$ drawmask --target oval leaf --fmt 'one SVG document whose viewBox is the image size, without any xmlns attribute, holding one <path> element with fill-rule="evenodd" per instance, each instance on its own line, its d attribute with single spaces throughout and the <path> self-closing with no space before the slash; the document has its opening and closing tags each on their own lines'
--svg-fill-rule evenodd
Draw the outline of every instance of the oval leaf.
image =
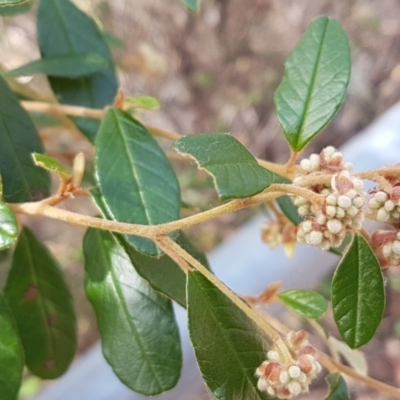
<svg viewBox="0 0 400 400">
<path fill-rule="evenodd" d="M 28 12 L 32 5 L 32 0 L 0 0 L 0 15 L 13 15 Z"/>
<path fill-rule="evenodd" d="M 180 154 L 187 154 L 193 158 L 198 164 L 200 168 L 206 170 L 213 178 L 219 195 L 221 199 L 242 198 L 251 196 L 263 190 L 275 182 L 280 181 L 280 177 L 260 166 L 252 154 L 236 139 L 231 134 L 219 133 L 217 134 L 199 134 L 186 136 L 174 142 L 173 146 Z"/>
<path fill-rule="evenodd" d="M 38 241 L 30 230 L 24 228 L 20 234 L 12 261 L 12 265 L 8 275 L 4 291 L 17 324 L 25 354 L 26 364 L 32 373 L 44 379 L 52 379 L 64 374 L 73 359 L 76 347 L 76 324 L 71 295 L 65 283 L 59 267 L 44 245 Z"/>
<path fill-rule="evenodd" d="M 329 386 L 329 392 L 325 399 L 326 400 L 350 400 L 350 398 L 346 383 L 342 376 L 338 373 L 333 373 L 326 376 L 326 380 Z"/>
<path fill-rule="evenodd" d="M 3 250 L 11 246 L 16 239 L 18 235 L 18 226 L 17 221 L 13 213 L 6 203 L 0 202 L 0 250 Z"/>
<path fill-rule="evenodd" d="M 10 310 L 3 295 L 0 293 L 0 398 L 3 400 L 15 400 L 22 380 L 22 376 L 24 365 L 24 356 L 17 329 Z"/>
<path fill-rule="evenodd" d="M 87 15 L 80 10 L 69 0 L 39 0 L 37 20 L 38 42 L 41 53 L 43 59 L 63 57 L 71 57 L 93 54 L 100 56 L 109 63 L 108 68 L 86 77 L 82 77 L 74 79 L 59 77 L 50 77 L 49 81 L 60 103 L 95 108 L 101 108 L 113 103 L 118 87 L 113 58 L 105 41 L 95 22 Z M 93 142 L 100 124 L 99 121 L 83 118 L 72 118 L 89 140 Z"/>
<path fill-rule="evenodd" d="M 292 149 L 296 151 L 302 150 L 315 135 L 321 131 L 337 112 L 345 96 L 351 72 L 351 59 L 348 41 L 345 33 L 338 22 L 323 15 L 313 22 L 293 51 L 285 64 L 284 77 L 277 90 L 274 99 L 278 118 L 281 126 Z"/>
<path fill-rule="evenodd" d="M 188 284 L 187 288 L 188 304 L 188 320 L 189 332 L 199 367 L 205 381 L 210 389 L 217 398 L 222 400 L 243 399 L 261 400 L 271 398 L 257 390 L 257 381 L 254 375 L 256 369 L 266 358 L 266 344 L 270 342 L 248 317 L 245 313 L 236 307 L 220 290 L 204 277 L 200 272 L 188 272 Z"/>
<path fill-rule="evenodd" d="M 104 70 L 110 67 L 110 63 L 106 58 L 99 54 L 93 54 L 73 55 L 48 58 L 33 61 L 20 67 L 6 72 L 5 75 L 14 77 L 24 75 L 31 75 L 40 73 L 58 77 L 75 78 L 90 75 Z"/>
<path fill-rule="evenodd" d="M 320 294 L 310 290 L 296 289 L 290 289 L 292 290 L 283 291 L 277 295 L 282 302 L 289 308 L 298 314 L 304 317 L 316 319 L 321 317 L 327 310 L 328 305 L 326 299 Z"/>
<path fill-rule="evenodd" d="M 166 156 L 156 141 L 144 126 L 132 118 L 128 113 L 115 109 L 109 109 L 105 115 L 96 139 L 96 176 L 105 205 L 110 216 L 117 221 L 149 225 L 165 223 L 179 218 L 180 210 L 180 190 L 178 181 Z M 154 243 L 148 239 L 130 235 L 126 237 L 129 243 L 139 251 L 149 255 L 157 255 L 159 251 Z"/>
<path fill-rule="evenodd" d="M 85 288 L 87 296 L 95 310 L 99 329 L 102 339 L 102 347 L 105 357 L 121 381 L 134 391 L 147 395 L 155 395 L 174 387 L 180 375 L 181 367 L 181 355 L 179 335 L 170 301 L 153 291 L 147 283 L 135 271 L 127 254 L 114 238 L 110 232 L 88 229 L 84 239 L 85 271 Z"/>
<path fill-rule="evenodd" d="M 40 199 L 49 195 L 50 179 L 47 172 L 36 167 L 33 162 L 31 156 L 31 152 L 44 152 L 43 147 L 38 134 L 27 112 L 21 107 L 17 98 L 10 90 L 4 80 L 0 77 L 0 172 L 3 182 L 3 193 L 4 199 L 8 202 L 26 202 Z"/>
<path fill-rule="evenodd" d="M 333 315 L 340 333 L 345 342 L 352 348 L 357 348 L 368 342 L 374 335 L 382 319 L 385 306 L 385 295 L 384 284 L 381 269 L 378 261 L 375 256 L 373 251 L 363 237 L 359 235 L 355 235 L 351 245 L 338 266 L 333 277 L 332 284 L 332 297 Z"/>
</svg>

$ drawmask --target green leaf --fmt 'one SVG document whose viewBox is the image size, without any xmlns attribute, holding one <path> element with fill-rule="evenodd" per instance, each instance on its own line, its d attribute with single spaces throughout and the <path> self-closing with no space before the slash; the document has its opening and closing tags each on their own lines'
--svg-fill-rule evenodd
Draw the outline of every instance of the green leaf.
<svg viewBox="0 0 400 400">
<path fill-rule="evenodd" d="M 0 0 L 0 15 L 13 15 L 28 12 L 32 5 L 32 0 Z"/>
<path fill-rule="evenodd" d="M 187 154 L 193 158 L 198 164 L 200 168 L 206 170 L 213 178 L 220 198 L 224 199 L 249 197 L 261 191 L 280 179 L 281 178 L 259 165 L 254 157 L 239 141 L 229 134 L 221 133 L 216 134 L 199 134 L 186 136 L 174 142 L 173 146 L 180 154 Z"/>
<path fill-rule="evenodd" d="M 298 314 L 304 317 L 309 318 L 316 319 L 321 317 L 327 310 L 328 305 L 326 299 L 320 294 L 310 290 L 296 289 L 292 289 L 281 292 L 277 295 L 282 302 L 289 308 Z"/>
<path fill-rule="evenodd" d="M 50 84 L 60 103 L 95 108 L 101 108 L 113 103 L 117 91 L 118 85 L 112 56 L 102 34 L 93 20 L 79 9 L 69 0 L 39 0 L 37 20 L 38 42 L 43 59 L 51 58 L 81 56 L 89 54 L 95 54 L 107 60 L 109 67 L 90 76 L 73 79 L 58 77 L 49 77 Z M 81 118 L 74 118 L 75 123 L 90 140 L 93 142 L 100 124 L 97 120 Z"/>
<path fill-rule="evenodd" d="M 151 134 L 145 127 L 125 112 L 115 109 L 109 109 L 105 115 L 96 139 L 96 177 L 109 215 L 116 221 L 148 225 L 159 224 L 179 219 L 180 210 L 180 190 L 178 181 L 166 156 Z M 159 251 L 155 244 L 148 239 L 136 236 L 128 235 L 126 240 L 140 252 L 150 255 L 158 255 Z"/>
<path fill-rule="evenodd" d="M 4 250 L 12 245 L 16 239 L 18 235 L 18 224 L 16 219 L 12 211 L 6 203 L 0 201 L 0 250 Z"/>
<path fill-rule="evenodd" d="M 0 199 L 4 198 L 3 197 L 3 187 L 2 178 L 0 174 Z"/>
<path fill-rule="evenodd" d="M 337 112 L 345 96 L 351 72 L 351 59 L 348 41 L 345 33 L 338 22 L 323 15 L 314 21 L 299 42 L 285 64 L 284 77 L 277 90 L 274 99 L 278 118 L 281 126 L 292 149 L 296 151 L 302 150 L 314 136 L 322 130 Z"/>
<path fill-rule="evenodd" d="M 185 6 L 187 9 L 193 12 L 197 13 L 199 10 L 200 4 L 200 0 L 181 0 L 181 1 Z"/>
<path fill-rule="evenodd" d="M 153 291 L 147 283 L 135 271 L 127 254 L 110 232 L 91 229 L 85 235 L 83 246 L 85 258 L 85 288 L 87 297 L 95 309 L 99 329 L 102 339 L 102 348 L 105 357 L 121 381 L 134 391 L 147 395 L 156 395 L 175 386 L 179 378 L 182 364 L 179 335 L 170 301 Z"/>
<path fill-rule="evenodd" d="M 381 269 L 373 251 L 363 237 L 359 235 L 355 235 L 350 247 L 338 266 L 332 280 L 332 302 L 334 318 L 340 333 L 345 342 L 352 348 L 357 348 L 368 342 L 374 335 L 382 319 L 385 306 L 385 295 L 384 284 Z"/>
<path fill-rule="evenodd" d="M 65 179 L 67 179 L 71 177 L 71 172 L 62 166 L 61 165 L 57 160 L 49 156 L 43 154 L 37 153 L 33 153 L 32 156 L 34 162 L 36 166 L 43 168 L 47 170 L 56 174 Z"/>
<path fill-rule="evenodd" d="M 303 219 L 298 212 L 298 208 L 293 203 L 290 197 L 288 196 L 283 196 L 276 199 L 277 204 L 278 203 L 279 207 L 283 213 L 293 224 L 297 226 Z"/>
<path fill-rule="evenodd" d="M 3 400 L 15 400 L 21 384 L 24 365 L 24 356 L 17 329 L 10 310 L 4 296 L 0 293 L 0 398 Z"/>
<path fill-rule="evenodd" d="M 43 147 L 39 136 L 27 112 L 21 107 L 17 98 L 10 90 L 4 80 L 0 77 L 0 171 L 3 181 L 3 195 L 6 202 L 26 202 L 40 199 L 49 195 L 50 185 L 50 179 L 47 172 L 36 167 L 31 158 L 31 152 L 44 152 Z"/>
<path fill-rule="evenodd" d="M 325 399 L 326 400 L 350 400 L 350 398 L 346 383 L 342 376 L 338 373 L 333 373 L 326 376 L 326 380 L 329 386 L 329 392 Z"/>
<path fill-rule="evenodd" d="M 266 345 L 271 343 L 265 335 L 249 318 L 245 313 L 241 310 L 215 286 L 198 271 L 188 272 L 188 284 L 187 288 L 188 304 L 188 320 L 189 332 L 199 367 L 203 377 L 209 388 L 216 397 L 221 400 L 244 399 L 260 400 L 271 398 L 256 389 L 257 381 L 254 375 L 256 370 L 266 358 Z"/>
<path fill-rule="evenodd" d="M 12 76 L 31 75 L 39 73 L 57 77 L 72 78 L 87 76 L 105 70 L 110 67 L 110 62 L 100 54 L 92 53 L 93 54 L 72 55 L 53 57 L 33 61 L 20 67 L 6 72 L 5 76 Z"/>
<path fill-rule="evenodd" d="M 55 379 L 65 372 L 73 359 L 76 348 L 76 324 L 71 295 L 67 287 L 57 263 L 45 247 L 26 226 L 20 234 L 12 260 L 12 265 L 8 275 L 4 291 L 17 324 L 26 359 L 26 364 L 32 373 L 44 379 Z"/>
<path fill-rule="evenodd" d="M 132 96 L 126 97 L 124 101 L 124 105 L 129 109 L 133 109 L 138 108 L 150 110 L 155 110 L 160 108 L 160 102 L 155 98 L 150 96 L 142 95 L 141 96 L 137 96 L 133 97 Z"/>
</svg>

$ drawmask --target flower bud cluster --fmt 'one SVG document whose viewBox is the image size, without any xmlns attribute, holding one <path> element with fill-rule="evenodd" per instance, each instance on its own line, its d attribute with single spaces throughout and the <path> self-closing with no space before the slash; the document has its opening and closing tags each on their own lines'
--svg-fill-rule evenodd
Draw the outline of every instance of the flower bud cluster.
<svg viewBox="0 0 400 400">
<path fill-rule="evenodd" d="M 382 268 L 386 268 L 392 266 L 400 266 L 400 231 L 393 231 L 377 230 L 372 233 L 371 238 L 371 245 L 375 252 L 380 263 Z"/>
<path fill-rule="evenodd" d="M 299 196 L 295 196 L 293 201 L 298 207 L 299 214 L 305 217 L 304 221 L 299 224 L 297 232 L 297 242 L 317 246 L 324 250 L 327 250 L 331 247 L 339 247 L 342 243 L 346 235 L 346 231 L 350 229 L 357 230 L 361 228 L 364 217 L 363 208 L 364 204 L 363 181 L 351 175 L 349 171 L 343 167 L 343 170 L 333 175 L 329 185 L 309 187 L 310 189 L 324 197 L 324 202 L 322 205 L 314 204 L 309 200 Z M 299 182 L 299 177 L 293 183 Z M 333 154 L 341 154 L 337 152 Z"/>
<path fill-rule="evenodd" d="M 375 219 L 380 222 L 389 223 L 400 223 L 400 186 L 394 186 L 390 193 L 383 190 L 372 190 L 369 194 L 369 198 L 367 204 L 368 206 L 367 211 L 367 215 Z"/>
<path fill-rule="evenodd" d="M 321 366 L 316 359 L 316 350 L 308 344 L 307 334 L 305 331 L 291 332 L 286 337 L 286 343 L 292 355 L 291 360 L 286 360 L 281 356 L 278 348 L 274 344 L 267 354 L 268 360 L 263 362 L 256 370 L 256 376 L 259 377 L 257 386 L 260 391 L 266 391 L 270 396 L 274 396 L 280 399 L 290 399 L 299 394 L 308 392 L 309 385 L 321 370 Z"/>
<path fill-rule="evenodd" d="M 295 244 L 296 238 L 296 227 L 291 223 L 286 220 L 279 219 L 275 221 L 269 221 L 264 224 L 261 228 L 262 238 L 263 242 L 267 243 L 272 249 L 280 245 L 283 245 L 287 254 L 291 255 Z"/>
</svg>

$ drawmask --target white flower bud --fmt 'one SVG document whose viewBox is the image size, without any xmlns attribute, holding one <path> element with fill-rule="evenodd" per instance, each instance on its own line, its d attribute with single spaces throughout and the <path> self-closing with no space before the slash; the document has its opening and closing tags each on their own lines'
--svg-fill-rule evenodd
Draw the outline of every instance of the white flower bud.
<svg viewBox="0 0 400 400">
<path fill-rule="evenodd" d="M 267 393 L 271 396 L 275 396 L 276 392 L 274 388 L 271 386 L 270 385 L 267 389 Z"/>
<path fill-rule="evenodd" d="M 288 369 L 288 373 L 290 378 L 295 379 L 299 378 L 299 377 L 301 373 L 301 369 L 296 365 L 291 365 Z"/>
<path fill-rule="evenodd" d="M 316 222 L 320 225 L 324 225 L 326 223 L 327 219 L 325 215 L 321 213 L 319 214 L 318 214 L 316 218 Z"/>
<path fill-rule="evenodd" d="M 392 248 L 391 244 L 387 244 L 382 247 L 382 252 L 385 257 L 389 258 L 392 252 Z"/>
<path fill-rule="evenodd" d="M 331 194 L 326 197 L 326 203 L 327 205 L 336 206 L 337 204 L 337 197 Z"/>
<path fill-rule="evenodd" d="M 396 254 L 396 255 L 400 255 L 400 241 L 397 240 L 393 242 L 392 247 L 392 252 Z"/>
<path fill-rule="evenodd" d="M 269 387 L 268 381 L 263 378 L 260 378 L 257 383 L 257 388 L 261 391 L 267 391 Z"/>
<path fill-rule="evenodd" d="M 308 220 L 304 221 L 303 221 L 301 225 L 304 232 L 309 233 L 311 232 L 313 228 L 312 226 L 312 222 Z"/>
<path fill-rule="evenodd" d="M 351 189 L 346 192 L 346 196 L 350 198 L 351 199 L 355 198 L 358 194 L 356 190 L 355 189 Z"/>
<path fill-rule="evenodd" d="M 343 164 L 343 168 L 348 171 L 352 171 L 353 169 L 354 168 L 352 163 L 350 162 L 346 162 Z"/>
<path fill-rule="evenodd" d="M 311 164 L 309 159 L 302 159 L 300 163 L 301 168 L 307 172 L 311 171 Z"/>
<path fill-rule="evenodd" d="M 377 209 L 381 207 L 381 202 L 380 202 L 375 198 L 370 198 L 368 202 L 368 206 L 373 209 Z"/>
<path fill-rule="evenodd" d="M 387 193 L 383 192 L 384 191 L 380 191 L 376 193 L 374 197 L 378 202 L 383 203 L 387 200 L 388 196 Z"/>
<path fill-rule="evenodd" d="M 360 179 L 356 178 L 352 178 L 353 186 L 354 184 L 354 189 L 360 192 L 363 190 L 364 186 L 364 182 Z"/>
<path fill-rule="evenodd" d="M 350 206 L 347 210 L 347 214 L 352 217 L 356 216 L 359 211 L 359 209 L 355 206 L 354 205 Z"/>
<path fill-rule="evenodd" d="M 318 231 L 313 231 L 307 235 L 307 241 L 310 245 L 314 245 L 317 246 L 321 244 L 323 237 L 323 236 L 322 232 Z"/>
<path fill-rule="evenodd" d="M 337 208 L 336 213 L 336 217 L 340 219 L 344 218 L 346 214 L 345 210 L 341 208 Z"/>
<path fill-rule="evenodd" d="M 277 351 L 273 350 L 269 350 L 267 353 L 267 358 L 272 361 L 278 361 L 280 360 L 279 353 Z"/>
<path fill-rule="evenodd" d="M 301 205 L 298 209 L 298 213 L 302 216 L 307 215 L 305 214 L 309 213 L 309 206 L 307 205 Z"/>
<path fill-rule="evenodd" d="M 326 214 L 330 217 L 334 217 L 336 214 L 336 207 L 334 206 L 327 206 L 326 209 Z"/>
<path fill-rule="evenodd" d="M 390 215 L 384 208 L 380 208 L 377 213 L 377 220 L 381 222 L 387 222 L 389 220 L 390 216 Z"/>
<path fill-rule="evenodd" d="M 329 160 L 332 155 L 336 152 L 336 149 L 332 146 L 326 146 L 328 147 L 324 148 L 322 152 L 328 160 Z"/>
<path fill-rule="evenodd" d="M 344 195 L 340 195 L 342 196 L 339 196 L 337 202 L 339 206 L 346 209 L 350 207 L 352 203 L 352 200 L 348 197 Z"/>
<path fill-rule="evenodd" d="M 384 209 L 389 212 L 393 210 L 395 207 L 395 205 L 393 201 L 391 200 L 387 200 L 384 205 Z"/>
<path fill-rule="evenodd" d="M 279 380 L 282 384 L 286 384 L 290 379 L 289 375 L 287 371 L 283 371 L 280 373 Z"/>
<path fill-rule="evenodd" d="M 352 203 L 355 207 L 359 208 L 363 207 L 364 203 L 364 199 L 360 196 L 355 197 L 352 201 Z"/>
<path fill-rule="evenodd" d="M 287 387 L 289 391 L 292 395 L 297 395 L 301 393 L 302 388 L 300 382 L 296 381 L 297 380 L 293 380 L 288 383 Z"/>
<path fill-rule="evenodd" d="M 332 219 L 327 222 L 327 227 L 330 232 L 334 234 L 336 234 L 340 232 L 343 228 L 343 226 L 342 222 L 336 219 Z"/>
</svg>

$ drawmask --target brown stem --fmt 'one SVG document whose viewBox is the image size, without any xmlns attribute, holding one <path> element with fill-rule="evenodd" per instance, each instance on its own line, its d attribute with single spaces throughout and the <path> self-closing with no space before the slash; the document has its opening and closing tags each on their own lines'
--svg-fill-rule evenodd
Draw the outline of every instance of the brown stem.
<svg viewBox="0 0 400 400">
<path fill-rule="evenodd" d="M 165 240 L 166 236 L 161 236 L 156 239 L 156 243 L 158 247 L 166 253 L 185 273 L 189 272 L 192 269 L 186 261 L 175 252 L 173 250 L 170 245 L 168 240 Z"/>
</svg>

